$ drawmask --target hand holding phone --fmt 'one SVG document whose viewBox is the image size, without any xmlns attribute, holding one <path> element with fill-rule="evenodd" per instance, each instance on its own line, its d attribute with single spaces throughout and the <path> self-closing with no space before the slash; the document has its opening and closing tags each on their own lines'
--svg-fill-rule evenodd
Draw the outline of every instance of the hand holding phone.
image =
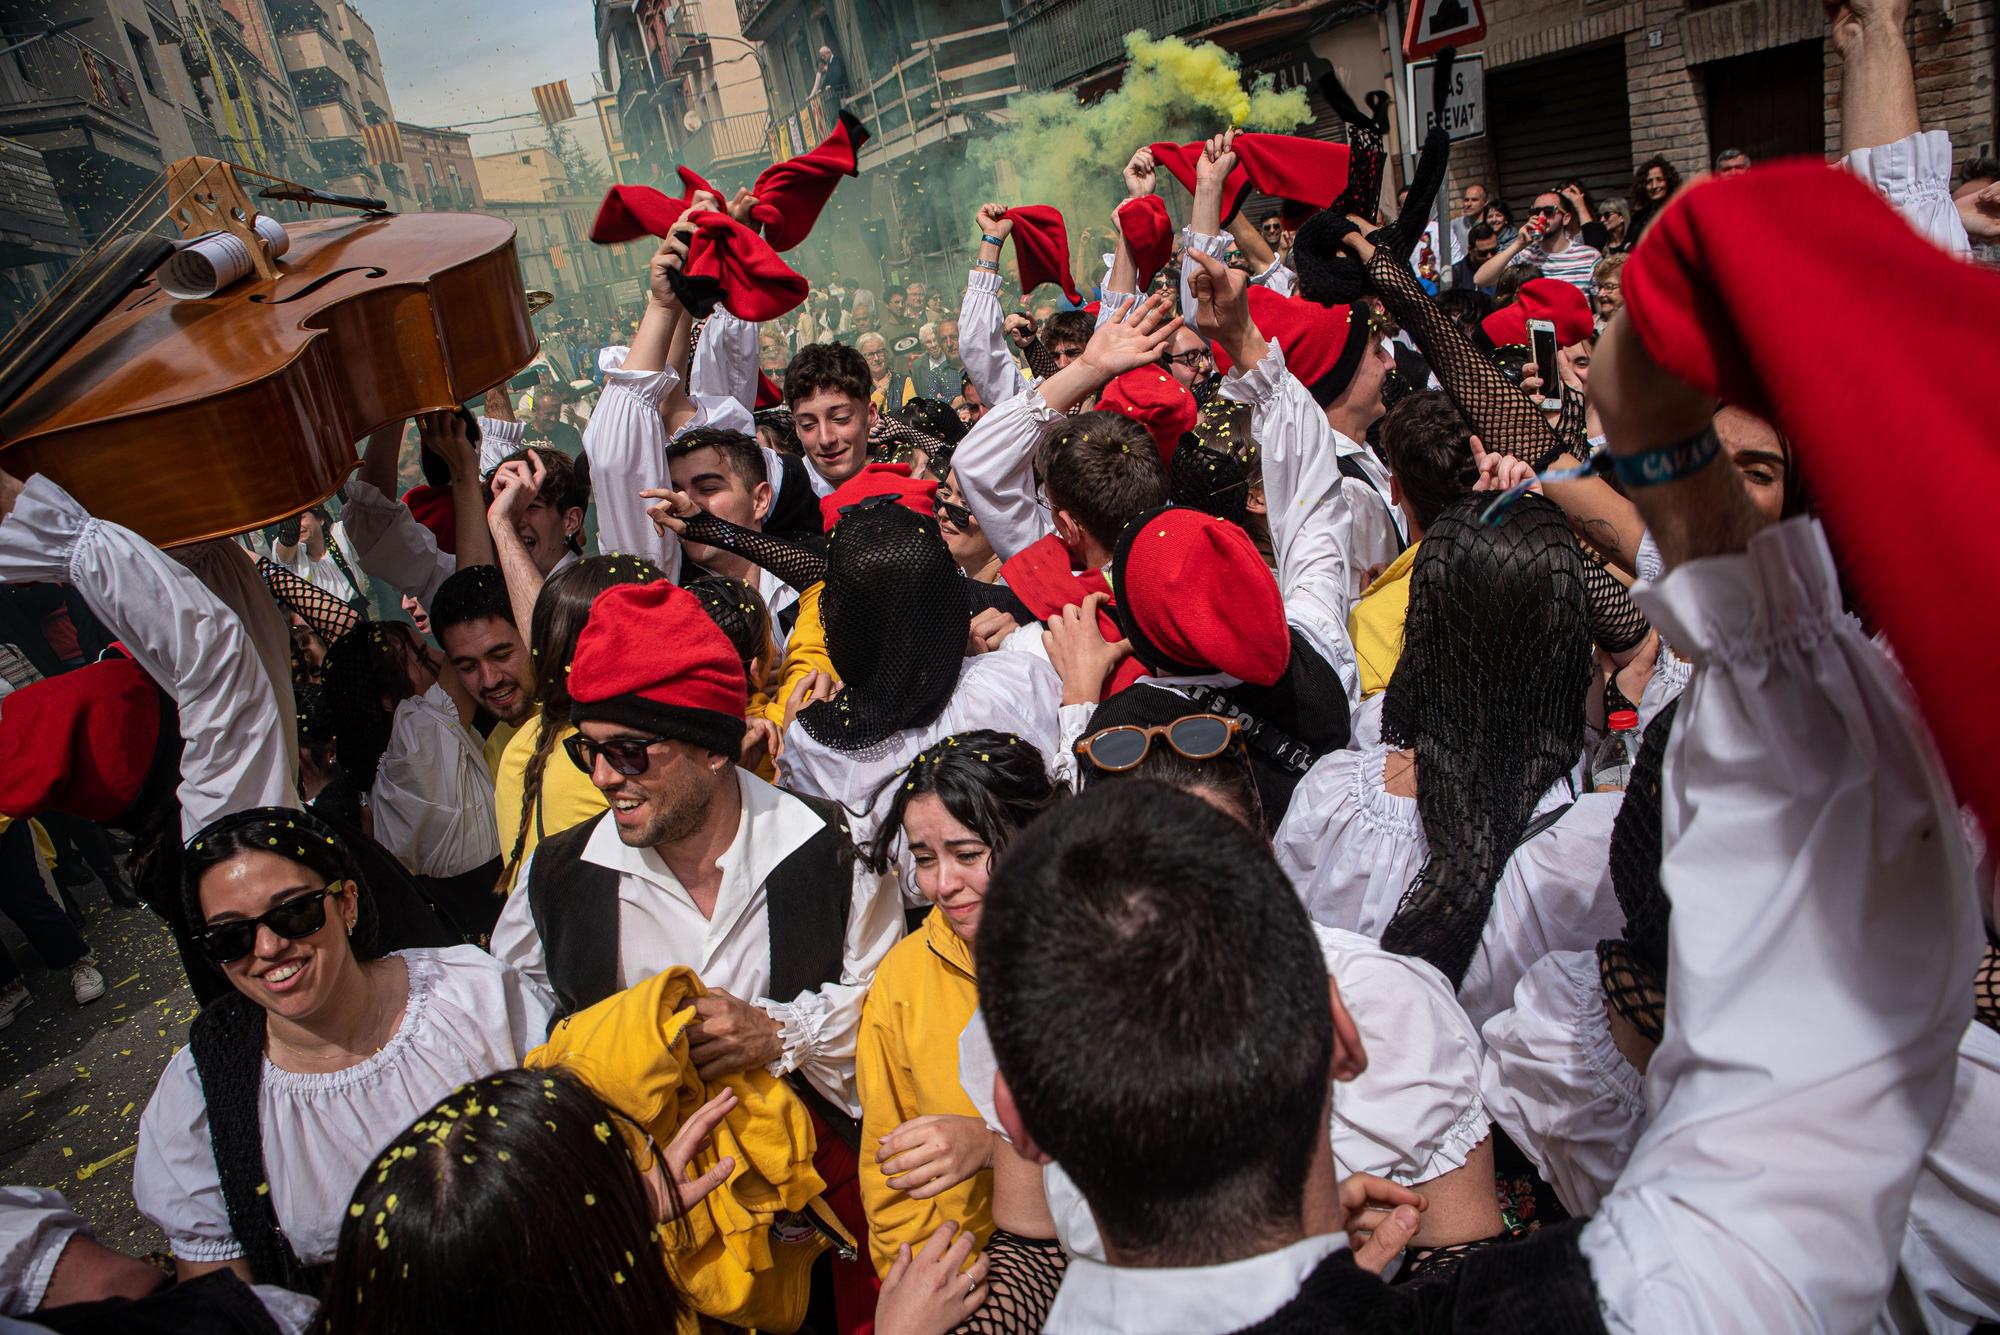
<svg viewBox="0 0 2000 1335">
<path fill-rule="evenodd" d="M 1529 319 L 1527 325 L 1530 338 L 1531 359 L 1537 368 L 1543 386 L 1539 404 L 1544 410 L 1554 411 L 1562 407 L 1561 389 L 1556 332 L 1552 322 L 1544 319 Z"/>
</svg>

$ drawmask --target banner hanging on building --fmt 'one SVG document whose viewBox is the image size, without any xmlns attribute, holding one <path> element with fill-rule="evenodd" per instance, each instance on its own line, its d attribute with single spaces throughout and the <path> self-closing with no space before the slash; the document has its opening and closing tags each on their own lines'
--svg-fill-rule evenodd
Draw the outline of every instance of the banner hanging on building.
<svg viewBox="0 0 2000 1335">
<path fill-rule="evenodd" d="M 566 79 L 536 86 L 531 90 L 538 113 L 547 125 L 552 127 L 557 123 L 573 118 L 576 113 Z"/>
<path fill-rule="evenodd" d="M 393 120 L 363 125 L 362 136 L 367 162 L 379 165 L 401 164 L 405 159 L 399 128 Z"/>
</svg>

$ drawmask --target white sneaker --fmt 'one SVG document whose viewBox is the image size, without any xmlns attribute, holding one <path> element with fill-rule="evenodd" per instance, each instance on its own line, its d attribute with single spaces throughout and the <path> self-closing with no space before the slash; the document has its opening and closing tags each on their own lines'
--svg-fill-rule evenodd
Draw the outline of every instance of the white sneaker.
<svg viewBox="0 0 2000 1335">
<path fill-rule="evenodd" d="M 107 987 L 102 975 L 88 960 L 78 962 L 70 968 L 70 978 L 75 1000 L 78 1005 L 86 1004 L 103 996 Z"/>
<path fill-rule="evenodd" d="M 19 1011 L 32 1002 L 32 996 L 23 982 L 18 980 L 0 992 L 0 1029 L 4 1029 L 13 1023 Z"/>
</svg>

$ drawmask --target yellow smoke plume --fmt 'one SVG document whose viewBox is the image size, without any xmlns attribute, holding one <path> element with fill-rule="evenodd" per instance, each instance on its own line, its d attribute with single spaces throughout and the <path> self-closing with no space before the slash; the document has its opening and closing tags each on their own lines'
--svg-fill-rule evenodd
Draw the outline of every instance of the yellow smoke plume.
<svg viewBox="0 0 2000 1335">
<path fill-rule="evenodd" d="M 1311 119 L 1305 89 L 1275 90 L 1271 75 L 1259 75 L 1246 87 L 1235 55 L 1208 41 L 1190 43 L 1179 37 L 1153 38 L 1141 30 L 1125 37 L 1129 61 L 1119 88 L 1088 104 L 1065 92 L 1028 94 L 1009 100 L 1006 125 L 971 142 L 968 156 L 980 177 L 967 185 L 968 215 L 981 201 L 1001 194 L 995 182 L 1007 182 L 1002 204 L 1051 203 L 1063 212 L 1074 243 L 1082 227 L 1104 230 L 1115 205 L 1125 196 L 1120 171 L 1135 149 L 1162 139 L 1183 142 L 1216 134 L 1228 126 L 1286 132 Z M 1158 189 L 1178 217 L 1186 197 L 1162 170 Z"/>
</svg>

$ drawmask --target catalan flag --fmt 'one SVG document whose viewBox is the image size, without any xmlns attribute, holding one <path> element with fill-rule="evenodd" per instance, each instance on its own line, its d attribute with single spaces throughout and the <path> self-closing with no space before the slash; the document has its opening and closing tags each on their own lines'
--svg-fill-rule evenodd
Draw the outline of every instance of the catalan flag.
<svg viewBox="0 0 2000 1335">
<path fill-rule="evenodd" d="M 394 120 L 363 125 L 362 136 L 367 161 L 376 165 L 403 164 L 404 152 L 399 129 Z"/>
<path fill-rule="evenodd" d="M 534 87 L 531 91 L 538 112 L 547 125 L 551 126 L 574 117 L 576 113 L 566 79 Z"/>
</svg>

